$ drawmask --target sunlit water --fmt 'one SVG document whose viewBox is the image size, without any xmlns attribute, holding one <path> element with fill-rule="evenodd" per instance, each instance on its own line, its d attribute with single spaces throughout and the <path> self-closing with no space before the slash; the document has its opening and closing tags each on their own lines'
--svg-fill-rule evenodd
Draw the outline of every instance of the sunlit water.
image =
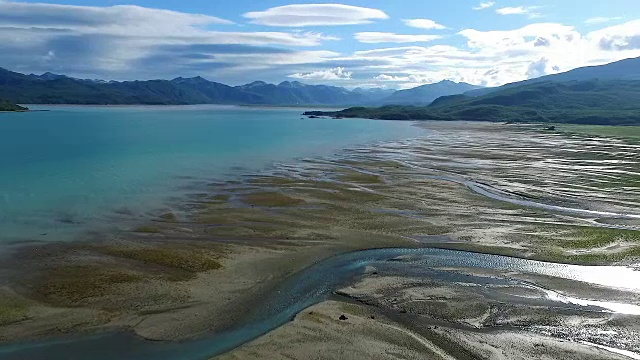
<svg viewBox="0 0 640 360">
<path fill-rule="evenodd" d="M 52 111 L 9 114 L 0 114 L 0 242 L 24 240 L 66 240 L 88 229 L 95 230 L 121 225 L 125 220 L 140 219 L 180 198 L 190 186 L 243 173 L 255 172 L 273 163 L 308 156 L 326 156 L 345 148 L 387 140 L 404 139 L 423 131 L 406 122 L 317 119 L 301 119 L 302 109 L 289 109 L 199 106 L 165 107 L 93 107 L 31 106 L 32 109 L 48 109 Z"/>
<path fill-rule="evenodd" d="M 214 355 L 226 352 L 285 323 L 305 308 L 328 298 L 331 293 L 355 280 L 369 266 L 375 267 L 382 275 L 415 277 L 451 283 L 474 285 L 479 291 L 507 285 L 531 287 L 530 284 L 509 276 L 508 272 L 549 276 L 599 285 L 607 278 L 612 280 L 611 286 L 636 292 L 640 291 L 640 272 L 625 267 L 599 267 L 556 264 L 499 256 L 438 249 L 378 249 L 343 254 L 322 261 L 283 281 L 279 289 L 263 299 L 243 321 L 227 331 L 184 342 L 160 342 L 146 341 L 128 333 L 113 333 L 62 339 L 0 345 L 0 358 L 25 360 L 32 359 L 121 359 L 207 359 Z M 547 290 L 545 295 L 525 300 L 527 304 L 551 306 L 573 306 L 576 310 L 583 309 L 587 311 L 637 313 L 639 306 L 602 302 L 596 302 L 563 296 Z M 504 276 L 476 276 L 454 270 L 459 269 L 493 269 L 507 272 Z M 521 301 L 515 296 L 508 301 L 515 302 Z"/>
</svg>

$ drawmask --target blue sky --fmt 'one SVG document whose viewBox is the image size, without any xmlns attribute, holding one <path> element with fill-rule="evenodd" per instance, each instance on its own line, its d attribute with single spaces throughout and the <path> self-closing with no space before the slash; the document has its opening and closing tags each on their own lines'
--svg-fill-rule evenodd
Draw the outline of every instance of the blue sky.
<svg viewBox="0 0 640 360">
<path fill-rule="evenodd" d="M 277 0 L 198 0 L 180 1 L 158 0 L 65 0 L 54 3 L 0 0 L 0 67 L 27 73 L 57 72 L 77 77 L 122 80 L 164 78 L 199 75 L 211 80 L 235 85 L 257 80 L 272 82 L 290 80 L 346 86 L 405 88 L 446 79 L 490 86 L 568 70 L 581 66 L 601 64 L 640 55 L 640 3 L 636 0 L 580 1 L 520 0 L 452 0 L 447 2 L 420 0 L 366 0 L 298 2 Z"/>
</svg>

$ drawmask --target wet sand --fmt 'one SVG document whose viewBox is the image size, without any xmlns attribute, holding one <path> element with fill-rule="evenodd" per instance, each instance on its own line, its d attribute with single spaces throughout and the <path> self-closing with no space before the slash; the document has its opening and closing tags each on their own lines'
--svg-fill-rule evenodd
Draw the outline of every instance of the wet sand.
<svg viewBox="0 0 640 360">
<path fill-rule="evenodd" d="M 407 317 L 388 316 L 377 308 L 339 301 L 327 301 L 309 308 L 300 314 L 290 323 L 231 352 L 214 358 L 227 360 L 234 359 L 427 359 L 441 360 L 460 359 L 567 359 L 629 359 L 623 356 L 595 347 L 532 333 L 523 332 L 497 331 L 488 333 L 469 329 L 452 328 L 442 324 L 434 325 Z M 339 320 L 343 314 L 347 319 Z"/>
<path fill-rule="evenodd" d="M 126 232 L 96 235 L 84 242 L 18 246 L 2 268 L 6 279 L 0 293 L 0 340 L 10 341 L 108 329 L 130 329 L 143 338 L 155 340 L 179 340 L 222 330 L 243 320 L 246 313 L 284 279 L 311 264 L 335 254 L 362 249 L 389 247 L 441 247 L 571 263 L 638 265 L 640 254 L 639 220 L 610 218 L 601 219 L 574 213 L 531 208 L 482 196 L 459 182 L 444 180 L 443 175 L 489 184 L 513 196 L 561 206 L 624 214 L 636 214 L 640 200 L 636 169 L 640 161 L 633 144 L 601 142 L 576 137 L 566 138 L 534 129 L 493 124 L 429 123 L 432 134 L 426 138 L 372 148 L 353 150 L 329 159 L 308 159 L 296 165 L 281 165 L 269 173 L 248 176 L 241 181 L 214 183 L 193 196 L 178 209 L 168 209 L 153 221 Z M 372 273 L 358 289 L 344 290 L 339 298 L 315 306 L 281 328 L 224 356 L 231 358 L 302 358 L 307 349 L 319 350 L 319 358 L 385 358 L 403 356 L 407 358 L 529 358 L 536 354 L 554 358 L 617 358 L 608 351 L 576 343 L 583 340 L 636 351 L 633 341 L 614 343 L 598 332 L 614 322 L 617 332 L 626 332 L 625 339 L 639 339 L 634 318 L 592 315 L 588 313 L 558 314 L 554 310 L 524 307 L 503 312 L 504 318 L 487 323 L 486 313 L 496 310 L 490 301 L 451 286 L 418 285 L 456 307 L 402 308 L 387 300 L 389 288 L 407 298 L 416 297 L 415 282 L 398 279 L 380 281 Z M 612 293 L 551 279 L 528 279 L 532 281 L 596 299 L 609 299 Z M 572 339 L 554 324 L 569 320 L 580 331 L 594 324 L 593 335 Z M 593 159 L 620 157 L 621 161 L 599 166 L 589 163 Z M 623 293 L 615 297 L 639 305 L 637 294 Z M 344 312 L 350 321 L 334 320 L 339 312 Z M 489 336 L 479 328 L 501 329 Z M 461 310 L 475 310 L 456 319 Z"/>
</svg>

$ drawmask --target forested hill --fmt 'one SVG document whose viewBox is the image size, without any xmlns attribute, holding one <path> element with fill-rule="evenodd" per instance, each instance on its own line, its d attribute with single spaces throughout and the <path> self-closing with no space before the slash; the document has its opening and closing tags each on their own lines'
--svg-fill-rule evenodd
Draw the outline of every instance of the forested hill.
<svg viewBox="0 0 640 360">
<path fill-rule="evenodd" d="M 456 120 L 514 122 L 548 122 L 613 125 L 640 125 L 640 80 L 590 80 L 588 81 L 550 82 L 535 83 L 506 89 L 477 97 L 458 95 L 439 98 L 430 105 L 425 107 L 403 106 L 387 106 L 376 108 L 367 108 L 361 107 L 351 108 L 334 113 L 323 113 L 330 116 L 401 120 Z"/>
<path fill-rule="evenodd" d="M 5 100 L 0 99 L 0 111 L 4 112 L 9 111 L 24 111 L 28 110 L 27 108 L 14 104 Z"/>
</svg>

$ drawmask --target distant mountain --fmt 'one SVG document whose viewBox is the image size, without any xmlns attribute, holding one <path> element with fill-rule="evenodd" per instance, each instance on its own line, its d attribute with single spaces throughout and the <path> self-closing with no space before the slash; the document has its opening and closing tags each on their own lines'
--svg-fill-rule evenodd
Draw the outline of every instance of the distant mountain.
<svg viewBox="0 0 640 360">
<path fill-rule="evenodd" d="M 0 68 L 0 97 L 16 103 L 61 104 L 223 104 L 272 105 L 305 105 L 346 106 L 362 104 L 371 104 L 388 94 L 385 90 L 362 89 L 351 91 L 341 87 L 318 85 L 308 85 L 295 81 L 286 81 L 276 85 L 258 81 L 248 84 L 234 87 L 207 80 L 201 77 L 185 78 L 181 77 L 169 80 L 127 81 L 120 82 L 112 81 L 81 79 L 50 73 L 39 75 L 25 75 Z"/>
<path fill-rule="evenodd" d="M 191 99 L 184 99 L 190 103 L 211 103 L 234 104 L 266 104 L 270 101 L 259 94 L 246 91 L 223 84 L 210 81 L 198 76 L 199 77 L 187 78 L 180 77 L 170 81 L 173 85 L 190 94 Z"/>
<path fill-rule="evenodd" d="M 263 97 L 269 104 L 292 105 L 332 105 L 336 106 L 343 105 L 363 104 L 370 100 L 366 94 L 361 92 L 350 91 L 344 88 L 324 85 L 309 85 L 294 81 L 285 81 L 277 85 L 273 84 L 269 84 L 261 81 L 257 81 L 244 85 L 235 87 L 244 92 L 257 94 Z"/>
<path fill-rule="evenodd" d="M 32 79 L 46 81 L 59 79 L 68 77 L 64 75 L 55 74 L 50 72 L 47 72 L 40 75 L 31 74 L 27 76 Z"/>
<path fill-rule="evenodd" d="M 375 88 L 362 88 L 358 87 L 353 89 L 352 92 L 361 94 L 365 96 L 370 102 L 375 103 L 379 103 L 380 100 L 387 98 L 398 90 L 393 89 Z"/>
<path fill-rule="evenodd" d="M 640 125 L 640 80 L 588 80 L 579 81 L 556 82 L 552 81 L 537 82 L 502 89 L 489 94 L 476 97 L 461 95 L 442 97 L 433 102 L 430 106 L 417 107 L 413 106 L 385 106 L 377 108 L 354 107 L 337 112 L 315 113 L 310 115 L 327 115 L 345 117 L 355 117 L 396 120 L 453 120 L 511 122 L 547 122 L 608 125 Z"/>
<path fill-rule="evenodd" d="M 554 82 L 583 81 L 596 79 L 605 80 L 640 80 L 640 58 L 631 58 L 603 65 L 577 68 L 563 73 L 548 75 L 523 81 L 511 83 L 498 87 L 478 89 L 466 92 L 465 95 L 472 96 L 482 96 L 497 91 L 529 84 L 544 82 Z"/>
<path fill-rule="evenodd" d="M 27 108 L 11 103 L 5 100 L 0 99 L 0 112 L 13 111 L 24 111 L 28 110 Z"/>
<path fill-rule="evenodd" d="M 383 104 L 408 105 L 427 105 L 439 97 L 464 93 L 468 91 L 481 88 L 481 87 L 462 82 L 458 83 L 448 80 L 444 80 L 437 83 L 423 85 L 410 89 L 397 91 L 387 98 L 383 99 Z"/>
</svg>

